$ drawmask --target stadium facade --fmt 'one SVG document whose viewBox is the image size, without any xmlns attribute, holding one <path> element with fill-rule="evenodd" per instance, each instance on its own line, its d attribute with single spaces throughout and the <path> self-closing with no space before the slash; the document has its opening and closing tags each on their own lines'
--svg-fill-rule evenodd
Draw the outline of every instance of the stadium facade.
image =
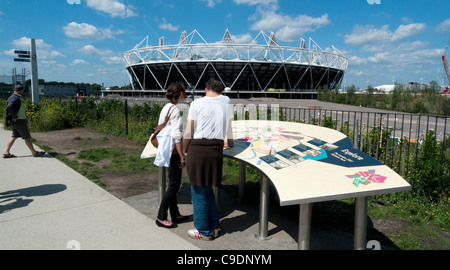
<svg viewBox="0 0 450 270">
<path fill-rule="evenodd" d="M 315 92 L 320 87 L 326 86 L 330 89 L 340 86 L 348 65 L 348 59 L 333 46 L 329 50 L 325 51 L 310 38 L 308 42 L 302 38 L 299 47 L 292 47 L 280 46 L 274 33 L 268 35 L 261 31 L 249 44 L 237 44 L 227 28 L 221 42 L 209 43 L 195 30 L 188 34 L 183 31 L 177 44 L 173 45 L 164 45 L 164 37 L 160 37 L 158 46 L 148 46 L 148 36 L 133 48 L 123 54 L 124 63 L 133 91 L 159 92 L 164 91 L 171 82 L 182 82 L 189 87 L 198 91 L 203 91 L 206 83 L 210 78 L 214 78 L 222 82 L 228 94 L 235 94 L 257 96 L 262 93 L 296 93 Z"/>
</svg>

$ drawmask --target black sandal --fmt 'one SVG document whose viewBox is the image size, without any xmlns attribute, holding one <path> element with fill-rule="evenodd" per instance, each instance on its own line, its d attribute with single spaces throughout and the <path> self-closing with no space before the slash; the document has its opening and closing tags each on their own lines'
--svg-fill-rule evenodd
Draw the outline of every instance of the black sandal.
<svg viewBox="0 0 450 270">
<path fill-rule="evenodd" d="M 46 153 L 43 151 L 36 151 L 36 153 L 32 155 L 35 157 L 40 157 Z"/>
<path fill-rule="evenodd" d="M 10 154 L 3 154 L 3 158 L 6 158 L 4 159 L 9 158 L 15 158 L 16 156 L 12 154 L 8 153 Z"/>
</svg>

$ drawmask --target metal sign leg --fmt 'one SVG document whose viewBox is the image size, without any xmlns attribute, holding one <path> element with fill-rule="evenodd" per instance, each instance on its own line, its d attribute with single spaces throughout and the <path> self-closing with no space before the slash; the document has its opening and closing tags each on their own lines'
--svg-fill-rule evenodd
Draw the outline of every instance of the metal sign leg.
<svg viewBox="0 0 450 270">
<path fill-rule="evenodd" d="M 266 240 L 269 239 L 268 236 L 268 215 L 269 193 L 269 181 L 266 176 L 262 175 L 261 177 L 260 198 L 260 206 L 259 227 L 259 234 L 257 235 L 258 239 L 262 240 Z"/>
<path fill-rule="evenodd" d="M 239 193 L 238 197 L 239 199 L 243 199 L 244 195 L 244 188 L 246 177 L 246 167 L 244 162 L 239 162 Z"/>
<path fill-rule="evenodd" d="M 311 219 L 312 213 L 312 203 L 305 203 L 300 205 L 299 225 L 298 238 L 298 249 L 301 250 L 307 250 L 309 249 L 310 241 Z"/>
<path fill-rule="evenodd" d="M 358 197 L 357 199 L 356 197 L 355 211 L 355 215 L 354 248 L 356 250 L 365 250 L 366 248 L 366 244 L 367 222 L 367 197 Z"/>
</svg>

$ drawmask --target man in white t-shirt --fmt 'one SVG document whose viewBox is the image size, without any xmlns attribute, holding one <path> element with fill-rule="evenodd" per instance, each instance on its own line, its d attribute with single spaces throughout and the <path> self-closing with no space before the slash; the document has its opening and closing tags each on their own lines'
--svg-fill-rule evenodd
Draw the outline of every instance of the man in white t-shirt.
<svg viewBox="0 0 450 270">
<path fill-rule="evenodd" d="M 205 97 L 194 101 L 190 105 L 184 137 L 183 146 L 183 151 L 187 156 L 187 170 L 190 180 L 192 201 L 194 213 L 194 229 L 188 231 L 187 235 L 192 238 L 204 240 L 210 240 L 214 237 L 218 237 L 219 227 L 219 216 L 215 202 L 215 198 L 212 187 L 220 185 L 222 176 L 223 154 L 224 140 L 227 139 L 227 147 L 233 147 L 233 143 L 231 123 L 233 119 L 233 108 L 229 98 L 222 95 L 223 90 L 223 86 L 218 80 L 209 80 L 206 85 L 205 93 Z"/>
</svg>

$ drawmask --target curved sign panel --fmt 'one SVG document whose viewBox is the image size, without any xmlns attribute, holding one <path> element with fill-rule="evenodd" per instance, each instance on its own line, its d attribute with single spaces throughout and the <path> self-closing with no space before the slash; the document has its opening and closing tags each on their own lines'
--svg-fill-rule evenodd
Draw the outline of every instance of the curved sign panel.
<svg viewBox="0 0 450 270">
<path fill-rule="evenodd" d="M 248 120 L 233 121 L 234 148 L 224 150 L 224 155 L 243 161 L 255 167 L 269 178 L 277 190 L 281 205 L 287 205 L 356 197 L 410 190 L 411 186 L 399 175 L 387 166 L 370 156 L 354 148 L 350 139 L 343 134 L 335 130 L 323 127 L 300 123 L 273 121 Z"/>
</svg>

